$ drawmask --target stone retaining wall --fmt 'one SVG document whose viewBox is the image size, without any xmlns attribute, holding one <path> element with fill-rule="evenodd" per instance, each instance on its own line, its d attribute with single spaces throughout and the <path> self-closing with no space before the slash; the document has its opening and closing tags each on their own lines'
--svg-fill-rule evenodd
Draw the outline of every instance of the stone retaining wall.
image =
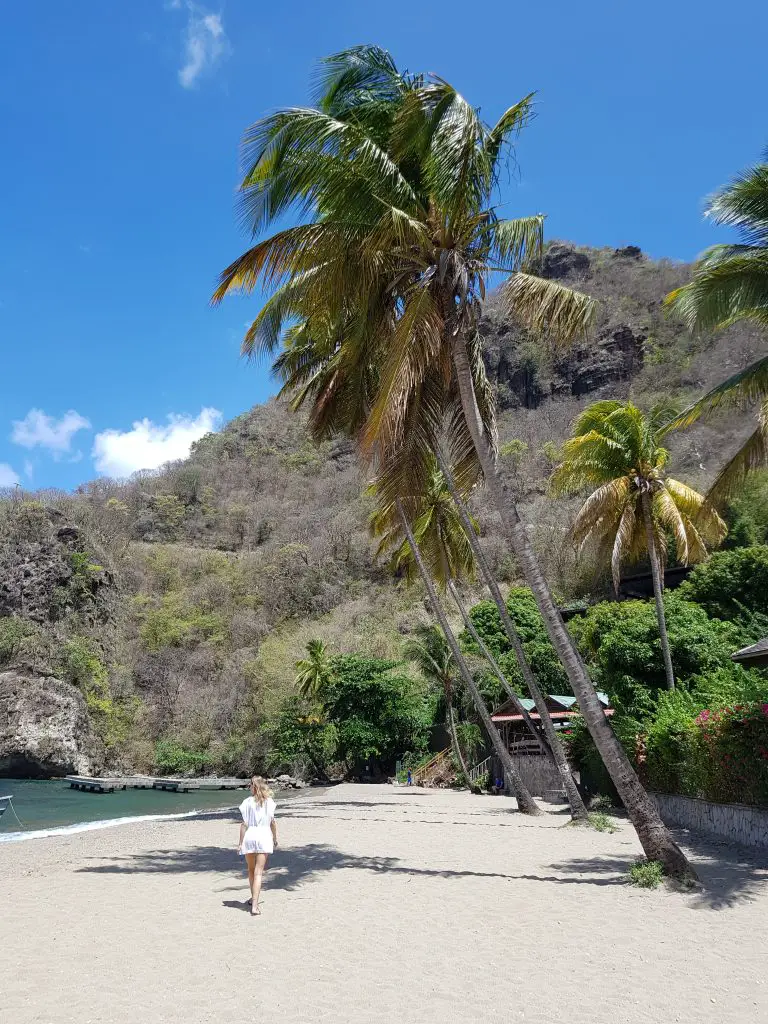
<svg viewBox="0 0 768 1024">
<path fill-rule="evenodd" d="M 653 798 L 665 823 L 684 827 L 715 838 L 719 838 L 750 847 L 768 848 L 768 810 L 737 804 L 716 804 L 703 800 L 677 795 L 652 793 Z"/>
</svg>

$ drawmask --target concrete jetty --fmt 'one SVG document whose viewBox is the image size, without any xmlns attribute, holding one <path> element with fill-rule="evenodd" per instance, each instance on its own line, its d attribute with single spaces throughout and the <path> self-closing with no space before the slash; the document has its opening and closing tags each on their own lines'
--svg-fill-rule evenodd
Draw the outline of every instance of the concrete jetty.
<svg viewBox="0 0 768 1024">
<path fill-rule="evenodd" d="M 154 789 L 184 793 L 201 790 L 228 790 L 245 789 L 249 787 L 249 779 L 207 777 L 205 778 L 165 778 L 145 776 L 99 777 L 76 775 L 69 775 L 64 778 L 71 788 L 86 792 L 107 793 L 130 789 Z"/>
</svg>

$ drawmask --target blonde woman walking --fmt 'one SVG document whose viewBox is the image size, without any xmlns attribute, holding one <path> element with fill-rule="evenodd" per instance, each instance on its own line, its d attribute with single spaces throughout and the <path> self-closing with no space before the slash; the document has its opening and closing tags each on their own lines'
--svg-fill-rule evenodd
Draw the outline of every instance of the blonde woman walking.
<svg viewBox="0 0 768 1024">
<path fill-rule="evenodd" d="M 239 837 L 238 852 L 245 856 L 248 869 L 249 881 L 252 896 L 251 903 L 251 915 L 260 915 L 259 902 L 263 876 L 268 857 L 278 845 L 277 829 L 274 818 L 276 806 L 266 782 L 262 777 L 254 776 L 251 780 L 251 794 L 240 806 L 242 820 Z"/>
</svg>

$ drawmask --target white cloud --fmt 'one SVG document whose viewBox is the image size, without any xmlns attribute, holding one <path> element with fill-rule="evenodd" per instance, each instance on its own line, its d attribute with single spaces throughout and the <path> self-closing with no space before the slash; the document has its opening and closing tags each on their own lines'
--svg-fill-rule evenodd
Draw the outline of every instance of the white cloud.
<svg viewBox="0 0 768 1024">
<path fill-rule="evenodd" d="M 34 477 L 34 463 L 28 459 L 24 461 L 24 473 L 26 477 L 30 480 Z"/>
<path fill-rule="evenodd" d="M 63 454 L 71 452 L 72 437 L 81 430 L 92 428 L 90 422 L 74 410 L 69 410 L 58 420 L 39 409 L 32 408 L 22 420 L 14 421 L 11 438 L 14 443 L 27 448 L 41 447 L 49 450 L 56 458 L 60 458 Z"/>
<path fill-rule="evenodd" d="M 158 425 L 146 418 L 133 423 L 130 431 L 109 429 L 96 434 L 92 453 L 97 470 L 106 475 L 119 478 L 128 476 L 140 469 L 155 469 L 170 461 L 185 458 L 189 453 L 192 443 L 218 427 L 222 415 L 217 409 L 206 407 L 195 417 L 173 414 L 168 415 L 168 425 Z"/>
<path fill-rule="evenodd" d="M 200 76 L 211 71 L 231 53 L 231 47 L 223 25 L 221 15 L 210 12 L 190 0 L 186 0 L 188 19 L 184 34 L 184 64 L 178 72 L 179 82 L 186 89 L 194 88 Z M 171 4 L 173 9 L 181 8 L 181 2 Z"/>
<path fill-rule="evenodd" d="M 11 466 L 6 463 L 0 463 L 0 488 L 12 487 L 20 482 L 18 476 Z"/>
</svg>

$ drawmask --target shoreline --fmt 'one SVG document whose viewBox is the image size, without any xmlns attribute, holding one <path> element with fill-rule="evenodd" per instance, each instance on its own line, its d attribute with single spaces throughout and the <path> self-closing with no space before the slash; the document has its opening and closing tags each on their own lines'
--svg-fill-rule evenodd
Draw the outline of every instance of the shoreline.
<svg viewBox="0 0 768 1024">
<path fill-rule="evenodd" d="M 117 814 L 113 817 L 91 819 L 35 828 L 25 828 L 0 833 L 0 846 L 33 840 L 62 838 L 87 832 L 98 832 L 116 827 L 123 827 L 148 822 L 156 822 L 228 816 L 236 812 L 242 800 L 247 794 L 247 789 L 242 789 L 232 793 L 234 803 L 216 806 L 192 808 L 183 811 L 156 813 Z M 295 799 L 298 795 L 311 792 L 324 793 L 328 787 L 317 786 L 308 786 L 301 789 L 295 789 L 291 787 L 273 789 L 276 798 L 281 802 Z M 93 794 L 92 799 L 97 800 L 101 799 L 101 795 Z M 50 782 L 63 781 L 55 779 Z"/>
<path fill-rule="evenodd" d="M 56 838 L 91 831 L 100 831 L 104 829 L 150 821 L 165 821 L 196 818 L 211 815 L 231 814 L 239 805 L 235 805 L 213 809 L 195 809 L 183 812 L 153 815 L 140 815 L 101 819 L 51 827 L 46 829 L 25 830 L 0 834 L 0 844 L 47 838 Z"/>
</svg>

